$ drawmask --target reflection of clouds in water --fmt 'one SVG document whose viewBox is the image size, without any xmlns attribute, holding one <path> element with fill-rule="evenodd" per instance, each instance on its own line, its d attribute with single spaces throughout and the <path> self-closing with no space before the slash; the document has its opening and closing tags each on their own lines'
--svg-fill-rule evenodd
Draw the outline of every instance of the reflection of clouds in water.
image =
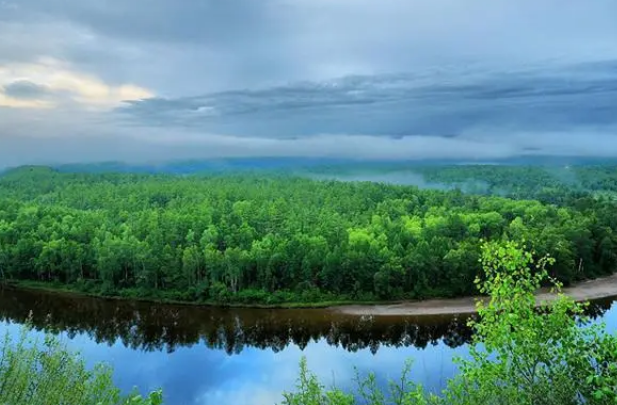
<svg viewBox="0 0 617 405">
<path fill-rule="evenodd" d="M 230 390 L 221 390 L 219 389 L 207 392 L 204 396 L 197 399 L 193 404 L 198 405 L 225 404 L 244 405 L 242 404 L 259 405 L 272 405 L 282 403 L 282 397 L 279 391 L 273 391 L 255 384 L 250 384 L 242 387 L 235 387 Z"/>
<path fill-rule="evenodd" d="M 291 346 L 279 353 L 250 349 L 243 351 L 241 356 L 228 357 L 218 369 L 220 373 L 220 382 L 215 385 L 204 380 L 199 386 L 189 388 L 189 392 L 197 388 L 202 392 L 189 394 L 185 389 L 186 399 L 196 404 L 204 404 L 225 403 L 243 405 L 260 405 L 281 402 L 281 391 L 293 389 L 299 368 L 299 362 L 302 356 L 307 356 L 309 369 L 320 377 L 321 381 L 328 386 L 335 385 L 341 388 L 349 388 L 353 386 L 355 367 L 362 376 L 371 371 L 377 372 L 381 382 L 398 378 L 406 360 L 410 358 L 415 359 L 411 377 L 431 389 L 440 389 L 454 370 L 451 359 L 455 354 L 462 355 L 466 352 L 466 348 L 451 349 L 444 345 L 430 346 L 425 349 L 407 348 L 403 349 L 385 348 L 374 355 L 367 349 L 354 353 L 338 349 L 321 341 L 309 344 L 303 352 L 297 346 Z M 191 362 L 184 362 L 181 367 L 193 369 L 196 373 L 207 368 L 212 359 L 204 363 L 193 356 Z M 179 387 L 172 385 L 174 391 L 168 391 L 170 400 L 175 397 Z M 171 366 L 170 371 L 176 370 L 176 366 Z"/>
</svg>

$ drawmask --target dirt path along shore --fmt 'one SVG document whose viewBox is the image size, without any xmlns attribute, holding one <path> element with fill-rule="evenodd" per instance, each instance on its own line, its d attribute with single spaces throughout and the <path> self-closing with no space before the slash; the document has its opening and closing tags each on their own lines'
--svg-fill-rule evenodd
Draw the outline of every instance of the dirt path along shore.
<svg viewBox="0 0 617 405">
<path fill-rule="evenodd" d="M 349 315 L 368 316 L 423 316 L 469 314 L 475 313 L 475 302 L 481 297 L 466 297 L 453 299 L 433 299 L 422 301 L 410 301 L 392 304 L 364 305 L 348 305 L 329 308 L 333 311 Z M 587 301 L 613 297 L 617 297 L 617 273 L 612 276 L 585 281 L 564 289 L 563 292 L 577 301 Z M 542 291 L 536 294 L 538 301 L 550 301 L 556 296 L 547 291 Z"/>
</svg>

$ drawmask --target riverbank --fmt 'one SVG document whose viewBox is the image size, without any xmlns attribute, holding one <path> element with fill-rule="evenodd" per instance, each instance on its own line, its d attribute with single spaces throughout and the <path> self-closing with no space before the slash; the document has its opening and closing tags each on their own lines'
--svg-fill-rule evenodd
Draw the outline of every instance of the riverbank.
<svg viewBox="0 0 617 405">
<path fill-rule="evenodd" d="M 422 301 L 413 301 L 390 304 L 364 305 L 358 304 L 337 306 L 329 308 L 335 312 L 347 315 L 364 316 L 424 316 L 470 314 L 476 313 L 475 303 L 484 297 L 464 297 L 452 299 L 433 299 Z M 578 302 L 595 300 L 613 297 L 617 297 L 617 273 L 610 276 L 582 282 L 562 290 L 564 294 L 568 295 Z M 538 303 L 555 299 L 556 295 L 546 290 L 541 290 L 536 295 Z"/>
<path fill-rule="evenodd" d="M 243 308 L 266 309 L 326 309 L 339 306 L 388 304 L 390 302 L 374 301 L 332 300 L 328 300 L 312 302 L 286 302 L 270 304 L 259 303 L 203 301 L 189 301 L 163 297 L 142 296 L 128 295 L 107 295 L 73 288 L 69 285 L 35 281 L 13 280 L 7 280 L 0 284 L 0 288 L 11 288 L 15 289 L 41 291 L 52 294 L 71 295 L 96 298 L 114 301 L 129 301 L 197 307 Z"/>
<path fill-rule="evenodd" d="M 89 292 L 79 291 L 63 285 L 51 285 L 45 282 L 23 281 L 8 281 L 3 286 L 11 288 L 37 290 L 56 294 L 86 296 L 109 300 L 124 300 L 173 305 L 232 308 L 276 309 L 326 309 L 343 315 L 360 316 L 415 316 L 466 315 L 476 313 L 475 303 L 483 297 L 439 298 L 428 299 L 420 301 L 386 302 L 361 302 L 345 300 L 336 300 L 316 302 L 292 302 L 272 304 L 242 303 L 226 303 L 203 301 L 193 302 L 162 298 L 125 296 L 110 296 Z M 589 301 L 613 297 L 617 297 L 617 273 L 610 276 L 581 282 L 568 288 L 564 288 L 563 292 L 578 301 Z M 550 301 L 556 297 L 547 290 L 542 290 L 537 295 L 538 301 Z"/>
</svg>

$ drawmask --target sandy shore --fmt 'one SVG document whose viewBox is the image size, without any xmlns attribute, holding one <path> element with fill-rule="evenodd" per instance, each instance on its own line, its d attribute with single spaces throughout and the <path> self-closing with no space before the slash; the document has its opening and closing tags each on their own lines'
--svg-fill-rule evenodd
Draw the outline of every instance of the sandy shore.
<svg viewBox="0 0 617 405">
<path fill-rule="evenodd" d="M 475 312 L 475 303 L 480 297 L 467 297 L 454 299 L 434 299 L 422 301 L 412 301 L 382 305 L 349 305 L 329 308 L 333 311 L 349 315 L 368 316 L 418 316 L 441 315 L 470 314 Z M 563 292 L 578 301 L 586 301 L 617 296 L 617 274 L 608 277 L 582 282 L 568 288 L 564 288 Z M 537 294 L 538 301 L 549 301 L 555 297 L 547 291 L 542 291 Z"/>
</svg>

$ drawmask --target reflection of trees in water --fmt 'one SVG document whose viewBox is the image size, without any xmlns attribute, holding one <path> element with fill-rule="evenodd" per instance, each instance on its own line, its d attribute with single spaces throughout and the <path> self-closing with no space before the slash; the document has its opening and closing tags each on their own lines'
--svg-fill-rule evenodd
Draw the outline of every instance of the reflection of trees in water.
<svg viewBox="0 0 617 405">
<path fill-rule="evenodd" d="M 590 303 L 588 307 L 587 307 L 585 311 L 587 315 L 594 319 L 603 316 L 612 306 L 615 301 L 614 299 L 601 299 Z"/>
<path fill-rule="evenodd" d="M 268 310 L 204 308 L 108 300 L 29 291 L 0 291 L 0 315 L 4 320 L 23 323 L 33 310 L 33 325 L 40 329 L 49 325 L 55 330 L 64 331 L 71 337 L 84 332 L 97 342 L 112 344 L 119 339 L 126 347 L 148 351 L 171 351 L 180 346 L 203 344 L 208 347 L 223 350 L 230 354 L 241 352 L 246 346 L 279 351 L 293 343 L 303 350 L 309 342 L 323 339 L 329 344 L 352 351 L 368 348 L 374 353 L 382 346 L 400 347 L 411 346 L 422 348 L 440 341 L 451 347 L 458 347 L 471 339 L 471 331 L 466 325 L 466 319 L 453 319 L 449 317 L 422 318 L 418 319 L 398 317 L 354 317 L 342 315 L 325 310 Z M 590 313 L 595 316 L 602 315 L 610 306 L 610 301 L 596 303 L 590 307 Z"/>
</svg>

